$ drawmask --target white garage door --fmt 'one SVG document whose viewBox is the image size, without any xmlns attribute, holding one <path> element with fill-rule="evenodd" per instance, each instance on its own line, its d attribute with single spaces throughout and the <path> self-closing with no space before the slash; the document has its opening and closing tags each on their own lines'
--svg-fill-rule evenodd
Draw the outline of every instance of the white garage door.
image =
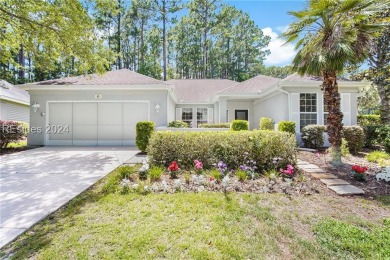
<svg viewBox="0 0 390 260">
<path fill-rule="evenodd" d="M 137 122 L 142 121 L 149 120 L 149 103 L 146 101 L 135 102 L 134 100 L 127 102 L 49 102 L 49 106 L 48 123 L 46 128 L 47 140 L 46 145 L 53 145 L 93 146 L 126 145 L 134 145 L 135 141 L 135 126 Z"/>
</svg>

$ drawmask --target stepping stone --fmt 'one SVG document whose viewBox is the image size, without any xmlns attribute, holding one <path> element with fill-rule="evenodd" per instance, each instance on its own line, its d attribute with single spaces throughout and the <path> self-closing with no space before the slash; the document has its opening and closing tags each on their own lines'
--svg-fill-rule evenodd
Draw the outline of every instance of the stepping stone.
<svg viewBox="0 0 390 260">
<path fill-rule="evenodd" d="M 320 179 L 320 181 L 328 186 L 341 185 L 347 185 L 351 184 L 349 183 L 348 182 L 341 179 L 335 178 L 337 179 Z"/>
<path fill-rule="evenodd" d="M 307 164 L 303 165 L 298 165 L 298 167 L 305 170 L 306 169 L 319 169 L 319 167 L 313 164 Z"/>
<path fill-rule="evenodd" d="M 364 194 L 365 192 L 361 189 L 355 186 L 351 185 L 335 185 L 333 186 L 328 186 L 328 188 L 334 191 L 339 195 L 355 195 Z"/>
<path fill-rule="evenodd" d="M 337 176 L 334 175 L 329 173 L 311 173 L 311 176 L 316 179 L 337 179 Z"/>
<path fill-rule="evenodd" d="M 298 159 L 297 161 L 297 165 L 305 165 L 310 164 L 308 162 L 304 161 Z"/>
<path fill-rule="evenodd" d="M 322 169 L 318 168 L 311 168 L 309 169 L 303 169 L 305 172 L 310 173 L 325 173 L 327 172 Z"/>
</svg>

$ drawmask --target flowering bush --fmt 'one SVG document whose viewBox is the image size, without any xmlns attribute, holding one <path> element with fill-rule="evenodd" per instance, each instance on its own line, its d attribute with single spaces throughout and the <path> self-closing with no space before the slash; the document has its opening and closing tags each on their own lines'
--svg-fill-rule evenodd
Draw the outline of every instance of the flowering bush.
<svg viewBox="0 0 390 260">
<path fill-rule="evenodd" d="M 358 165 L 353 165 L 352 168 L 352 170 L 354 174 L 355 179 L 360 180 L 364 180 L 366 179 L 366 175 L 365 172 L 366 172 L 368 168 L 365 166 L 362 167 Z"/>
<path fill-rule="evenodd" d="M 253 161 L 255 160 L 249 158 L 249 154 L 250 153 L 246 152 L 244 154 L 245 161 L 243 165 L 240 165 L 240 170 L 246 172 L 247 176 L 251 178 L 252 179 L 254 179 L 256 170 L 258 169 L 256 161 Z"/>
<path fill-rule="evenodd" d="M 203 169 L 203 164 L 202 162 L 198 160 L 194 160 L 195 167 L 197 174 L 201 174 Z"/>
<path fill-rule="evenodd" d="M 289 164 L 290 165 L 287 165 L 286 169 L 284 169 L 280 168 L 279 172 L 288 177 L 292 177 L 294 174 L 294 170 L 293 166 Z"/>
<path fill-rule="evenodd" d="M 142 165 L 140 169 L 139 170 L 139 175 L 140 179 L 146 179 L 147 177 L 148 171 L 150 167 L 146 160 L 143 160 L 142 163 Z"/>
<path fill-rule="evenodd" d="M 171 178 L 177 178 L 177 175 L 180 169 L 176 161 L 173 161 L 169 167 L 168 168 L 169 172 L 171 176 Z"/>
<path fill-rule="evenodd" d="M 220 175 L 224 176 L 227 169 L 227 165 L 222 161 L 219 161 L 219 163 L 217 165 L 218 171 L 222 174 Z"/>
</svg>

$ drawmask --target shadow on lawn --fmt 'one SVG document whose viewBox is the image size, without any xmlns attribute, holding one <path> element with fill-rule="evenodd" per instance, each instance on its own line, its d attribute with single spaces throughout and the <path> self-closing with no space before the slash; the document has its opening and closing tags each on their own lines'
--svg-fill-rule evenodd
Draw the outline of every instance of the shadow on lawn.
<svg viewBox="0 0 390 260">
<path fill-rule="evenodd" d="M 99 181 L 94 185 L 83 192 L 71 200 L 66 204 L 37 223 L 14 241 L 4 247 L 0 252 L 0 259 L 21 259 L 30 258 L 41 249 L 51 244 L 53 234 L 60 232 L 64 229 L 63 226 L 64 224 L 68 225 L 73 222 L 74 216 L 80 213 L 81 208 L 88 203 L 93 203 L 99 201 L 102 197 L 106 196 L 99 187 L 104 179 Z M 63 220 L 61 225 L 60 223 Z"/>
</svg>

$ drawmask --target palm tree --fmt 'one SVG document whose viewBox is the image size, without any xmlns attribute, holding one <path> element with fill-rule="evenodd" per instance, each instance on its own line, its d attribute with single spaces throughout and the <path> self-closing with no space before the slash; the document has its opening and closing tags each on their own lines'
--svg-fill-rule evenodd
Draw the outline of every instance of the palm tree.
<svg viewBox="0 0 390 260">
<path fill-rule="evenodd" d="M 369 52 L 373 41 L 382 25 L 374 23 L 371 18 L 380 11 L 389 6 L 387 0 L 376 1 L 372 0 L 308 0 L 307 6 L 304 10 L 295 12 L 289 12 L 289 14 L 295 17 L 295 21 L 290 25 L 286 32 L 282 35 L 286 43 L 295 43 L 296 50 L 300 49 L 293 61 L 293 70 L 297 71 L 300 76 L 306 74 L 311 75 L 322 76 L 323 80 L 321 89 L 324 91 L 324 96 L 325 104 L 329 112 L 327 119 L 328 124 L 327 128 L 330 142 L 333 152 L 332 162 L 335 164 L 341 164 L 342 121 L 343 115 L 340 109 L 340 96 L 338 90 L 337 76 L 349 65 L 358 65 L 368 58 Z"/>
</svg>

